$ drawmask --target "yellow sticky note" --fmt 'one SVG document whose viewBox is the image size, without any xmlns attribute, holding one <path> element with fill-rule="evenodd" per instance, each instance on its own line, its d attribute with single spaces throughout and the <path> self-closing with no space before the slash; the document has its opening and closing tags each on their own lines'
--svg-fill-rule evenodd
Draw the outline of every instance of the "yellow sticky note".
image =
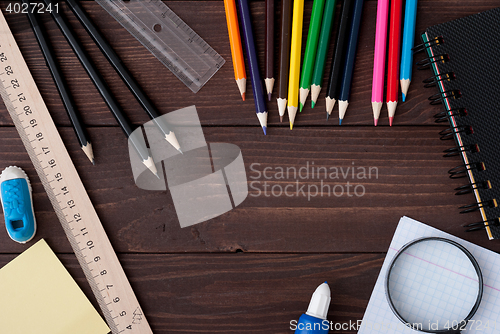
<svg viewBox="0 0 500 334">
<path fill-rule="evenodd" d="M 111 331 L 62 264 L 44 240 L 42 239 L 2 268 L 0 272 L 0 332 L 12 334 L 105 334 Z"/>
</svg>

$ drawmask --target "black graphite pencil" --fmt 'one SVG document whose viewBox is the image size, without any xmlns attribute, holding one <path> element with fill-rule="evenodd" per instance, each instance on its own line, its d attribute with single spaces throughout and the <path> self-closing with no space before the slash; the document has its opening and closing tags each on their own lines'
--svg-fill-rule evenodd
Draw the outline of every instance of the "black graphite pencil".
<svg viewBox="0 0 500 334">
<path fill-rule="evenodd" d="M 78 113 L 73 99 L 67 87 L 64 77 L 62 76 L 60 68 L 58 64 L 52 47 L 47 39 L 45 30 L 43 26 L 40 22 L 35 11 L 30 8 L 30 0 L 23 0 L 23 3 L 28 5 L 27 15 L 34 33 L 56 86 L 60 96 L 71 122 L 80 145 L 83 151 L 91 162 L 94 164 L 94 157 L 90 139 L 86 129 L 83 124 L 80 114 Z"/>
<path fill-rule="evenodd" d="M 59 13 L 53 10 L 51 14 L 63 34 L 91 79 L 112 113 L 125 134 L 138 153 L 144 165 L 154 174 L 158 176 L 156 167 L 152 158 L 149 154 L 148 150 L 144 142 L 132 135 L 134 129 L 130 121 L 124 114 L 119 105 L 108 88 L 104 80 L 97 70 L 94 64 L 76 37 L 65 18 Z M 44 0 L 45 3 L 53 7 L 55 3 L 54 0 Z"/>
<path fill-rule="evenodd" d="M 175 148 L 182 153 L 178 142 L 174 133 L 169 128 L 167 124 L 160 119 L 158 119 L 161 115 L 140 87 L 121 60 L 94 24 L 80 5 L 78 0 L 66 0 L 66 2 L 75 15 L 98 46 L 102 52 L 114 68 L 141 105 L 164 135 L 166 140 Z"/>
</svg>

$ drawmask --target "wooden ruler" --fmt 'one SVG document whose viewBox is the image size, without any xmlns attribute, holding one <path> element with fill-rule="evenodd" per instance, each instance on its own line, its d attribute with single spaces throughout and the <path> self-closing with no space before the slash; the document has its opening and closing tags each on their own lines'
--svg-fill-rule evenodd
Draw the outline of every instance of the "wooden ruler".
<svg viewBox="0 0 500 334">
<path fill-rule="evenodd" d="M 111 330 L 113 334 L 124 333 L 153 334 L 106 234 L 70 157 L 43 100 L 12 34 L 2 13 L 0 12 L 0 92 L 5 104 L 51 202 Z"/>
</svg>

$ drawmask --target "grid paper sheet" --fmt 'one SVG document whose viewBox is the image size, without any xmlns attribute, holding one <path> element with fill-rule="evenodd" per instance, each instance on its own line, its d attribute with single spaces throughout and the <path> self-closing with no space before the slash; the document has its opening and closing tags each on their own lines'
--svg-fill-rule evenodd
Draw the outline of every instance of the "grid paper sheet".
<svg viewBox="0 0 500 334">
<path fill-rule="evenodd" d="M 479 309 L 462 333 L 500 333 L 500 255 L 484 248 L 480 247 L 407 217 L 402 217 L 397 228 L 387 254 L 362 321 L 358 334 L 373 333 L 419 333 L 407 327 L 397 319 L 390 308 L 386 298 L 384 284 L 388 266 L 399 249 L 409 242 L 422 237 L 443 237 L 454 241 L 465 247 L 476 259 L 481 269 L 484 282 L 484 288 L 483 295 Z"/>
</svg>

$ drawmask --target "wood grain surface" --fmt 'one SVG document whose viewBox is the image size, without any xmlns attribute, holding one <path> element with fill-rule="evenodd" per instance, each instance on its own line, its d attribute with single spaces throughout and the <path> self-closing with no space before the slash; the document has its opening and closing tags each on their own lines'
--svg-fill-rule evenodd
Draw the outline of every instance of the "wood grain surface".
<svg viewBox="0 0 500 334">
<path fill-rule="evenodd" d="M 126 139 L 75 56 L 49 15 L 41 15 L 71 91 L 89 129 L 96 158 L 96 166 L 92 166 L 79 148 L 69 121 L 26 17 L 20 14 L 5 14 L 7 19 L 101 220 L 130 280 L 154 333 L 291 333 L 289 322 L 305 312 L 311 295 L 317 285 L 327 280 L 333 293 L 328 319 L 335 323 L 356 322 L 362 317 L 399 218 L 405 215 L 495 251 L 500 251 L 499 241 L 488 241 L 485 232 L 466 233 L 462 225 L 480 221 L 479 213 L 460 215 L 457 206 L 474 203 L 473 195 L 455 196 L 453 189 L 467 183 L 466 179 L 449 179 L 446 172 L 462 162 L 457 158 L 442 158 L 442 151 L 453 146 L 453 141 L 439 141 L 438 132 L 446 127 L 433 122 L 432 115 L 442 110 L 442 106 L 430 106 L 426 97 L 435 93 L 435 89 L 424 89 L 420 82 L 431 75 L 430 71 L 414 71 L 407 102 L 398 107 L 393 127 L 388 127 L 387 110 L 383 107 L 379 127 L 374 128 L 370 101 L 376 10 L 377 0 L 365 1 L 350 107 L 340 128 L 335 117 L 326 123 L 323 91 L 315 108 L 306 107 L 297 117 L 293 132 L 286 123 L 279 123 L 275 88 L 272 102 L 268 103 L 269 123 L 268 136 L 263 136 L 256 118 L 252 96 L 247 94 L 247 102 L 242 102 L 234 79 L 223 1 L 201 1 L 164 1 L 226 60 L 226 65 L 195 95 L 93 1 L 82 1 L 83 6 L 152 100 L 163 113 L 196 104 L 207 142 L 233 143 L 241 148 L 250 188 L 248 198 L 236 209 L 204 223 L 181 229 L 169 191 L 144 191 L 135 186 L 130 166 Z M 0 104 L 0 169 L 15 164 L 26 171 L 32 182 L 38 230 L 36 238 L 26 246 L 10 241 L 5 228 L 0 228 L 0 267 L 41 238 L 45 238 L 96 307 L 94 298 L 5 107 Z M 136 126 L 148 121 L 147 116 L 67 7 L 62 5 L 64 11 L 122 107 Z M 452 0 L 420 0 L 418 6 L 417 35 L 429 26 L 496 7 L 499 2 L 491 0 L 459 2 Z M 264 27 L 265 1 L 259 0 L 250 3 L 261 70 L 264 74 Z M 306 0 L 304 26 L 308 27 L 313 2 Z M 288 169 L 298 171 L 284 176 L 279 171 Z M 2 11 L 10 1 L 1 1 Z M 352 329 L 338 333 L 356 333 Z"/>
</svg>

